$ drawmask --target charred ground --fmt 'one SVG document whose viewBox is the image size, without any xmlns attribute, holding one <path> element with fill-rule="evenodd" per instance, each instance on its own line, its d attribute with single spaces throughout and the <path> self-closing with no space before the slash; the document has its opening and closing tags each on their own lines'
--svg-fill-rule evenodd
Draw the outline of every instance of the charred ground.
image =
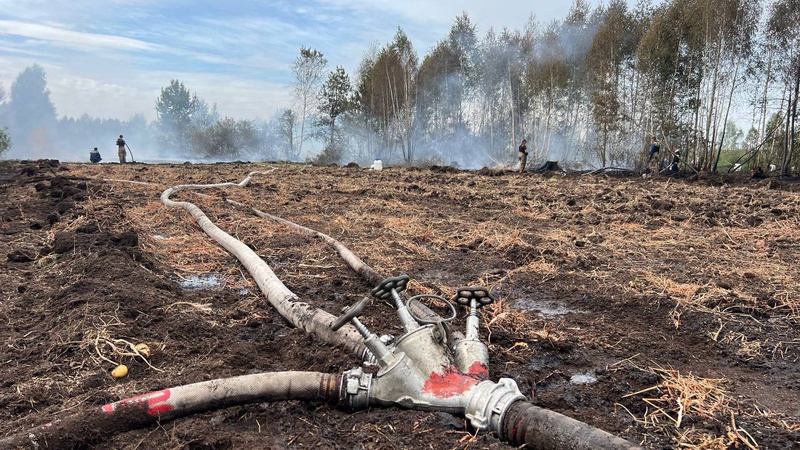
<svg viewBox="0 0 800 450">
<path fill-rule="evenodd" d="M 456 286 L 485 285 L 498 297 L 499 303 L 482 311 L 482 336 L 490 342 L 492 378 L 513 377 L 534 403 L 600 427 L 649 448 L 800 448 L 800 268 L 800 190 L 795 182 L 735 178 L 647 179 L 551 174 L 525 175 L 489 170 L 470 172 L 440 168 L 373 172 L 354 167 L 241 164 L 191 165 L 88 165 L 40 161 L 0 164 L 0 309 L 3 346 L 0 350 L 0 437 L 40 425 L 65 414 L 171 386 L 262 371 L 303 370 L 338 373 L 358 364 L 353 358 L 294 329 L 272 310 L 234 258 L 210 241 L 184 211 L 165 208 L 158 199 L 163 189 L 176 184 L 239 181 L 251 170 L 269 171 L 244 188 L 229 188 L 179 196 L 198 204 L 218 225 L 256 250 L 291 290 L 307 302 L 335 314 L 371 289 L 328 246 L 224 203 L 226 197 L 336 237 L 380 273 L 411 275 L 410 293 L 454 294 Z M 463 420 L 447 414 L 390 409 L 348 413 L 323 404 L 288 402 L 229 408 L 107 437 L 82 429 L 84 448 L 201 449 L 258 448 L 509 448 L 492 435 L 469 433 Z M 389 306 L 376 301 L 362 318 L 375 333 L 398 333 L 399 326 Z M 154 352 L 148 360 L 130 355 L 126 344 L 147 343 Z M 128 377 L 116 381 L 108 373 L 120 361 L 131 367 Z"/>
</svg>

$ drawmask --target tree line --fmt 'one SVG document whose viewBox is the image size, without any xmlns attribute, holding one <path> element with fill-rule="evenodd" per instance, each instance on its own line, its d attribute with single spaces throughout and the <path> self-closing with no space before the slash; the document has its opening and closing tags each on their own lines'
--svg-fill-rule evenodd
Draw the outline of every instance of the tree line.
<svg viewBox="0 0 800 450">
<path fill-rule="evenodd" d="M 522 30 L 490 30 L 480 37 L 467 13 L 457 16 L 448 35 L 439 41 L 421 61 L 404 31 L 399 28 L 392 42 L 368 53 L 363 59 L 350 90 L 348 77 L 339 66 L 322 84 L 317 122 L 328 125 L 324 148 L 333 163 L 351 160 L 362 162 L 376 155 L 406 164 L 429 162 L 477 167 L 512 162 L 515 147 L 524 137 L 538 159 L 581 161 L 586 165 L 640 167 L 644 150 L 651 136 L 656 136 L 665 150 L 681 150 L 684 164 L 697 171 L 760 165 L 787 174 L 798 165 L 796 122 L 800 77 L 800 3 L 795 0 L 672 0 L 657 4 L 643 0 L 631 9 L 625 0 L 613 0 L 593 8 L 584 0 L 574 0 L 566 19 L 543 24 L 531 15 Z M 323 57 L 305 48 L 295 65 L 312 66 L 312 61 Z M 329 108 L 336 98 L 348 99 L 339 108 Z M 738 124 L 732 120 L 733 114 L 748 123 Z"/>
<path fill-rule="evenodd" d="M 521 29 L 488 30 L 481 37 L 467 12 L 456 17 L 448 33 L 421 58 L 409 38 L 400 27 L 391 42 L 369 49 L 352 77 L 339 65 L 330 71 L 325 54 L 313 48 L 302 48 L 292 65 L 292 104 L 268 119 L 246 120 L 224 117 L 180 82 L 172 79 L 156 100 L 157 120 L 148 125 L 140 115 L 125 123 L 88 118 L 56 120 L 40 67 L 27 68 L 12 85 L 9 101 L 0 105 L 0 123 L 8 126 L 0 139 L 35 141 L 44 119 L 62 135 L 81 137 L 92 130 L 128 127 L 152 145 L 182 156 L 199 158 L 310 161 L 322 164 L 356 162 L 365 166 L 378 157 L 398 165 L 447 164 L 468 168 L 513 164 L 519 140 L 526 139 L 536 161 L 558 160 L 590 167 L 642 167 L 642 155 L 651 136 L 656 136 L 666 151 L 681 150 L 686 169 L 716 171 L 742 166 L 771 168 L 786 176 L 798 167 L 796 119 L 800 80 L 800 2 L 793 0 L 668 0 L 655 5 L 649 0 L 642 0 L 632 8 L 623 0 L 612 0 L 592 8 L 586 0 L 574 0 L 567 17 L 544 24 L 531 15 Z M 19 118 L 37 116 L 40 127 Z M 25 102 L 17 102 L 18 92 L 28 92 Z"/>
</svg>

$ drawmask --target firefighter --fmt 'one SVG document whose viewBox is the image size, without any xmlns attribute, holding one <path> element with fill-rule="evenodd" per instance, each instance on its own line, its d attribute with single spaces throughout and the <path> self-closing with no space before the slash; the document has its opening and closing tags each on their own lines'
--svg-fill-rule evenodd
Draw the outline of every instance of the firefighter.
<svg viewBox="0 0 800 450">
<path fill-rule="evenodd" d="M 97 147 L 94 147 L 90 152 L 90 162 L 93 163 L 99 163 L 102 159 Z"/>
<path fill-rule="evenodd" d="M 649 155 L 648 160 L 648 165 L 652 159 L 656 154 L 660 154 L 660 146 L 657 140 L 656 136 L 652 136 L 651 139 Z"/>
<path fill-rule="evenodd" d="M 119 137 L 116 142 L 116 144 L 118 147 L 118 153 L 120 164 L 122 164 L 126 163 L 126 143 L 123 137 L 123 135 L 119 135 Z"/>
<path fill-rule="evenodd" d="M 519 147 L 519 156 L 518 156 L 520 163 L 520 174 L 524 173 L 527 161 L 528 153 L 527 146 L 527 142 L 524 138 Z"/>
<path fill-rule="evenodd" d="M 674 151 L 672 160 L 669 167 L 670 171 L 674 172 L 678 172 L 679 170 L 679 166 L 681 159 L 681 153 L 680 149 L 678 149 Z"/>
</svg>

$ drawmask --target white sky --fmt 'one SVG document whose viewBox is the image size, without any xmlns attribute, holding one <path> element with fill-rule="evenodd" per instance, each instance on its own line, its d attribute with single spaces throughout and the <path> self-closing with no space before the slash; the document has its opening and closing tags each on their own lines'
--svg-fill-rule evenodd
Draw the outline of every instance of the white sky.
<svg viewBox="0 0 800 450">
<path fill-rule="evenodd" d="M 421 59 L 438 40 L 444 39 L 456 17 L 467 11 L 481 38 L 489 28 L 522 29 L 531 13 L 542 23 L 566 17 L 572 1 L 536 0 L 521 1 L 451 0 L 234 0 L 223 2 L 212 0 L 0 0 L 0 83 L 8 94 L 13 81 L 23 69 L 36 63 L 44 68 L 58 116 L 78 117 L 85 113 L 93 117 L 127 119 L 140 112 L 149 120 L 155 119 L 155 102 L 162 88 L 175 78 L 211 105 L 217 103 L 219 114 L 239 119 L 270 118 L 277 109 L 289 106 L 288 86 L 291 81 L 290 67 L 302 46 L 318 49 L 328 58 L 330 70 L 341 64 L 352 75 L 370 46 L 390 43 L 399 25 L 408 35 Z M 589 0 L 592 7 L 602 2 Z"/>
</svg>

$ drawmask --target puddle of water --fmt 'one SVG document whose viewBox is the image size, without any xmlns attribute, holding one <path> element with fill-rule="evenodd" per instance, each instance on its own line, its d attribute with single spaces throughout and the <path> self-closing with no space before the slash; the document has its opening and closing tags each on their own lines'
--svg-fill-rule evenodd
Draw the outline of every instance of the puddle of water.
<svg viewBox="0 0 800 450">
<path fill-rule="evenodd" d="M 160 240 L 165 240 L 169 238 L 163 235 L 158 234 L 154 234 L 152 237 L 155 239 Z"/>
<path fill-rule="evenodd" d="M 218 276 L 213 274 L 199 275 L 201 276 L 193 275 L 189 276 L 180 280 L 180 284 L 181 288 L 189 290 L 212 290 L 221 288 L 221 283 Z"/>
<path fill-rule="evenodd" d="M 563 304 L 555 302 L 546 302 L 542 301 L 521 299 L 514 304 L 515 308 L 522 311 L 538 311 L 541 317 L 548 317 L 561 316 L 569 313 L 580 312 L 569 308 Z"/>
<path fill-rule="evenodd" d="M 583 374 L 574 374 L 570 379 L 571 384 L 591 384 L 596 382 L 597 378 L 594 374 L 590 373 Z"/>
</svg>

